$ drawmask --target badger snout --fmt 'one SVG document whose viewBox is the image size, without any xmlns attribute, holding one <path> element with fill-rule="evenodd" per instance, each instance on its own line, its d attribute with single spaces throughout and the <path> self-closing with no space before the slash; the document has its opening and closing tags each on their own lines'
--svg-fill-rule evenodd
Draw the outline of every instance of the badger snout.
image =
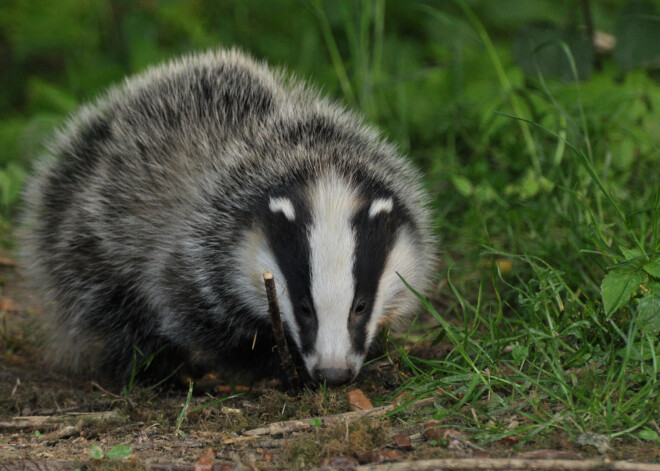
<svg viewBox="0 0 660 471">
<path fill-rule="evenodd" d="M 320 383 L 324 382 L 331 385 L 339 385 L 347 382 L 351 380 L 354 376 L 352 371 L 348 368 L 336 368 L 316 368 L 314 371 L 314 378 Z"/>
<path fill-rule="evenodd" d="M 348 382 L 354 379 L 358 374 L 360 370 L 361 362 L 356 362 L 349 354 L 348 358 L 339 358 L 335 355 L 328 357 L 318 357 L 313 361 L 307 364 L 309 373 L 316 382 L 320 383 L 324 382 L 329 385 L 340 385 Z"/>
</svg>

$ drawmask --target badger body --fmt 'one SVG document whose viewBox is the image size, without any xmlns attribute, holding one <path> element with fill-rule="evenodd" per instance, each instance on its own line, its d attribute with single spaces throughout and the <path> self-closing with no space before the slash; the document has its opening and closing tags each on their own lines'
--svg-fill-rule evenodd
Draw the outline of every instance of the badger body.
<svg viewBox="0 0 660 471">
<path fill-rule="evenodd" d="M 29 277 L 52 304 L 53 359 L 75 370 L 93 368 L 121 382 L 130 377 L 137 361 L 153 359 L 152 371 L 173 371 L 181 361 L 197 367 L 248 371 L 258 376 L 276 374 L 279 368 L 269 320 L 262 272 L 269 269 L 275 276 L 284 326 L 289 342 L 313 379 L 337 384 L 356 377 L 380 326 L 404 317 L 416 308 L 415 296 L 401 282 L 399 274 L 422 293 L 428 288 L 434 249 L 428 208 L 418 172 L 389 144 L 353 114 L 325 99 L 311 88 L 234 50 L 189 56 L 149 70 L 115 88 L 77 112 L 55 138 L 26 188 L 22 249 Z"/>
</svg>

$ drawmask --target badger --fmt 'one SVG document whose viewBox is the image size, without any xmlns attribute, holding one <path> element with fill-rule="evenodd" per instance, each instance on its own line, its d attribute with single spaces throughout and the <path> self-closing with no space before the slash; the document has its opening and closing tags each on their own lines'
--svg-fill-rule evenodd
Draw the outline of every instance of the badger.
<svg viewBox="0 0 660 471">
<path fill-rule="evenodd" d="M 96 371 L 122 383 L 135 373 L 136 358 L 164 373 L 183 363 L 194 368 L 247 372 L 256 377 L 277 376 L 281 369 L 274 344 L 262 274 L 265 269 L 274 273 L 283 323 L 289 344 L 312 381 L 339 384 L 356 378 L 381 326 L 405 318 L 417 308 L 417 298 L 402 282 L 401 277 L 422 294 L 428 291 L 435 254 L 428 199 L 418 171 L 390 144 L 352 112 L 327 99 L 308 84 L 235 50 L 219 50 L 187 56 L 156 67 L 125 81 L 75 113 L 55 135 L 26 186 L 21 248 L 28 276 L 47 301 L 53 348 L 50 358 L 76 372 Z"/>
</svg>

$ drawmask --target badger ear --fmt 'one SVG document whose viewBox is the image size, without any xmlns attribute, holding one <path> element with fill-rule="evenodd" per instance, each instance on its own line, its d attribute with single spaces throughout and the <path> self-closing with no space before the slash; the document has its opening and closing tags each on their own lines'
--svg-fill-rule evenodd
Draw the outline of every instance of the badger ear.
<svg viewBox="0 0 660 471">
<path fill-rule="evenodd" d="M 292 203 L 290 199 L 285 197 L 271 197 L 269 201 L 269 208 L 271 212 L 275 213 L 279 212 L 283 213 L 287 220 L 291 222 L 295 221 L 295 211 Z"/>
<path fill-rule="evenodd" d="M 388 198 L 380 198 L 373 201 L 369 210 L 369 219 L 373 218 L 377 215 L 382 212 L 389 213 L 393 210 L 393 201 L 391 197 Z"/>
</svg>

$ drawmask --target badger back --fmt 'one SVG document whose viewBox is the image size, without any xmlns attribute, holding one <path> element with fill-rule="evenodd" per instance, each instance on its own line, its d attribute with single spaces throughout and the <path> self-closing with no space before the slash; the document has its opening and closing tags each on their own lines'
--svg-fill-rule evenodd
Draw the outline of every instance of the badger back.
<svg viewBox="0 0 660 471">
<path fill-rule="evenodd" d="M 27 188 L 23 250 L 31 276 L 55 303 L 54 316 L 60 348 L 55 354 L 70 364 L 83 357 L 98 365 L 98 358 L 111 359 L 121 373 L 131 366 L 123 352 L 158 350 L 162 344 L 172 345 L 187 361 L 214 366 L 219 362 L 240 364 L 246 355 L 263 362 L 256 353 L 242 355 L 239 346 L 258 338 L 265 344 L 259 352 L 269 352 L 267 304 L 260 274 L 267 268 L 275 273 L 286 330 L 313 377 L 339 382 L 357 374 L 379 325 L 405 316 L 415 308 L 414 298 L 400 281 L 397 272 L 423 293 L 427 287 L 433 260 L 433 242 L 427 205 L 418 174 L 402 156 L 353 114 L 320 97 L 316 91 L 233 50 L 188 57 L 150 70 L 114 89 L 92 105 L 84 107 L 59 134 Z"/>
</svg>

